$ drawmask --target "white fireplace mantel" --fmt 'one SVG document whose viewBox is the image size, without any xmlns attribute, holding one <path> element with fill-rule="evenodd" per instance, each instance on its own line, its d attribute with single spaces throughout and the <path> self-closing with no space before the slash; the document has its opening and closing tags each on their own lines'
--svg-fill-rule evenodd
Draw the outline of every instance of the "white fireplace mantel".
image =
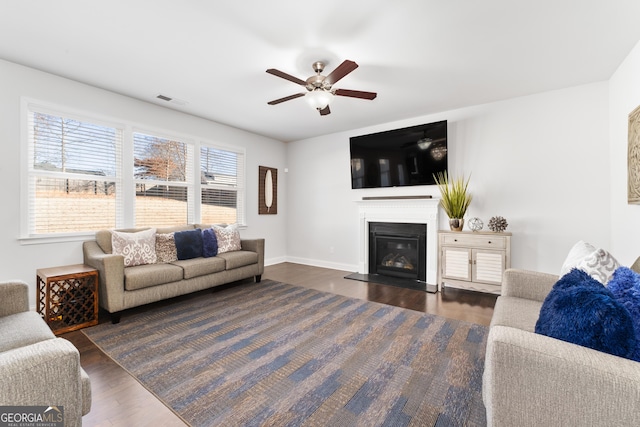
<svg viewBox="0 0 640 427">
<path fill-rule="evenodd" d="M 423 197 L 390 197 L 388 198 L 373 198 L 356 201 L 359 209 L 359 239 L 360 243 L 359 258 L 359 274 L 369 274 L 369 259 L 368 255 L 369 241 L 369 222 L 414 223 L 427 225 L 426 247 L 426 283 L 434 286 L 437 282 L 437 268 L 438 214 L 439 198 Z"/>
</svg>

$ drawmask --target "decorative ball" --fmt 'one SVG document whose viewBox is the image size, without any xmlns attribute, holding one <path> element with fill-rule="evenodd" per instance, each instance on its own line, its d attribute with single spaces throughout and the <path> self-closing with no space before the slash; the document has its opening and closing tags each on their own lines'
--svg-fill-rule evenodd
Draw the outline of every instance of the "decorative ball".
<svg viewBox="0 0 640 427">
<path fill-rule="evenodd" d="M 483 229 L 484 224 L 482 220 L 479 218 L 475 217 L 470 219 L 468 223 L 469 227 L 472 231 L 479 231 Z"/>
<path fill-rule="evenodd" d="M 500 216 L 494 216 L 489 220 L 488 227 L 491 231 L 496 232 L 501 232 L 505 231 L 508 225 L 506 219 Z"/>
</svg>

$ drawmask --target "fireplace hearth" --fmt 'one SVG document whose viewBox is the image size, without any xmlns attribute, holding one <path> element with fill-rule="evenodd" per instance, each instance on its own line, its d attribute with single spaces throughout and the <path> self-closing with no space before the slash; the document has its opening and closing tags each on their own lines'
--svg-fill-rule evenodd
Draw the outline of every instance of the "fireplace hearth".
<svg viewBox="0 0 640 427">
<path fill-rule="evenodd" d="M 373 282 L 412 289 L 427 291 L 426 274 L 426 244 L 427 228 L 426 224 L 403 223 L 369 222 L 369 245 L 368 249 L 369 257 L 369 269 L 368 274 L 361 275 L 357 274 L 347 276 L 348 278 Z"/>
</svg>

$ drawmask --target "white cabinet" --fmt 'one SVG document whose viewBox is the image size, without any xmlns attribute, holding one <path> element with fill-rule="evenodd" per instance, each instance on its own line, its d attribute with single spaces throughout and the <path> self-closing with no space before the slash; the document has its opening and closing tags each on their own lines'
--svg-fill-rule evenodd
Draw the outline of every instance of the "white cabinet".
<svg viewBox="0 0 640 427">
<path fill-rule="evenodd" d="M 439 231 L 439 254 L 438 285 L 443 286 L 449 286 L 499 294 L 501 289 L 502 277 L 504 270 L 510 267 L 510 245 L 511 233 L 475 232 L 459 232 Z"/>
</svg>

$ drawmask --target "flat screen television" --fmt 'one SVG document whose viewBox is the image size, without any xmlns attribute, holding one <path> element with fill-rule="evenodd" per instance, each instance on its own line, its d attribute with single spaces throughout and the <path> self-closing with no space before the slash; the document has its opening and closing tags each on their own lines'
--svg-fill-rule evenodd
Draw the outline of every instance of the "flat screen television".
<svg viewBox="0 0 640 427">
<path fill-rule="evenodd" d="M 350 142 L 352 189 L 424 185 L 436 184 L 433 175 L 447 170 L 447 120 L 366 135 L 351 137 Z"/>
</svg>

